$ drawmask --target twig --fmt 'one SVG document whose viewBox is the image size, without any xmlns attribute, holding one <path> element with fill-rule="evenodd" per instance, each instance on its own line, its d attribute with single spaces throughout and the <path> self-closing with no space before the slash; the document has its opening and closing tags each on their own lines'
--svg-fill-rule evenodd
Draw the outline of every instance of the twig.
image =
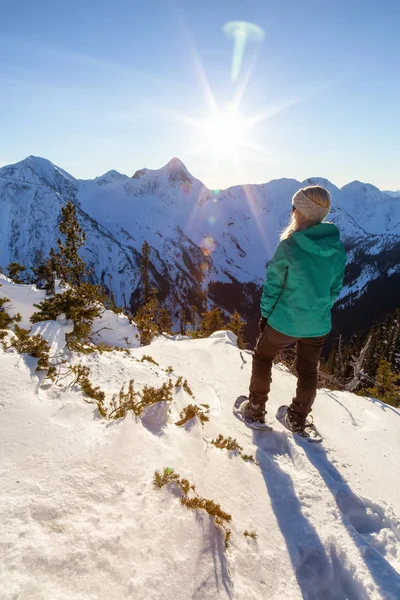
<svg viewBox="0 0 400 600">
<path fill-rule="evenodd" d="M 94 332 L 92 332 L 91 336 L 96 335 L 101 331 L 106 329 L 112 331 L 112 328 L 105 326 L 103 327 L 98 330 Z"/>
<path fill-rule="evenodd" d="M 372 335 L 371 333 L 364 346 L 361 350 L 358 358 L 352 357 L 353 360 L 350 363 L 354 370 L 354 375 L 351 381 L 346 385 L 344 389 L 351 392 L 355 390 L 359 385 L 361 381 L 360 375 L 362 372 L 362 365 L 364 361 L 366 353 L 372 340 Z"/>
</svg>

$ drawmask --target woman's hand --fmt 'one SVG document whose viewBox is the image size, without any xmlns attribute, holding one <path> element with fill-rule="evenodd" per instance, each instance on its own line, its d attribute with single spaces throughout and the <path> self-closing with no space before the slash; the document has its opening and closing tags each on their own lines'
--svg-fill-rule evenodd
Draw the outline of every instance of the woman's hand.
<svg viewBox="0 0 400 600">
<path fill-rule="evenodd" d="M 262 333 L 268 321 L 266 318 L 262 317 L 261 317 L 259 321 L 259 329 L 260 333 Z"/>
</svg>

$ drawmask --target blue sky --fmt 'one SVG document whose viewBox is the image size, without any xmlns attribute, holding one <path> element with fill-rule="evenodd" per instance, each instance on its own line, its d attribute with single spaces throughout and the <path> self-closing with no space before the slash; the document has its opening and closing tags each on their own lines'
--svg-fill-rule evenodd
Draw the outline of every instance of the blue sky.
<svg viewBox="0 0 400 600">
<path fill-rule="evenodd" d="M 400 189 L 400 0 L 163 0 L 98 2 L 88 0 L 21 2 L 0 2 L 0 165 L 16 162 L 31 154 L 46 157 L 79 178 L 94 177 L 112 168 L 130 175 L 140 167 L 159 168 L 175 155 L 182 159 L 190 171 L 212 189 L 242 183 L 259 183 L 282 177 L 304 178 L 315 176 L 326 177 L 339 186 L 355 179 L 375 184 L 382 189 Z M 231 81 L 233 42 L 221 31 L 226 21 L 239 20 L 255 23 L 265 31 L 264 41 L 247 43 L 238 81 Z M 240 134 L 232 142 L 232 152 L 219 148 L 218 117 L 213 119 L 217 129 L 210 131 L 211 97 L 223 119 L 229 105 L 235 103 Z M 263 115 L 251 128 L 244 125 Z M 250 151 L 243 143 L 251 142 Z"/>
</svg>

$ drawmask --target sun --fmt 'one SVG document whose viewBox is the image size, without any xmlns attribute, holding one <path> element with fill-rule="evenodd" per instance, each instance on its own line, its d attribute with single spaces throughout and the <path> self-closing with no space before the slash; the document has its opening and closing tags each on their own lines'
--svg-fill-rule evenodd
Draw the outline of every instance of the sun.
<svg viewBox="0 0 400 600">
<path fill-rule="evenodd" d="M 245 118 L 241 117 L 237 111 L 228 108 L 224 111 L 215 111 L 214 115 L 203 122 L 200 128 L 201 145 L 205 150 L 207 154 L 213 157 L 216 162 L 225 159 L 237 160 L 241 152 L 249 143 L 249 126 Z"/>
</svg>

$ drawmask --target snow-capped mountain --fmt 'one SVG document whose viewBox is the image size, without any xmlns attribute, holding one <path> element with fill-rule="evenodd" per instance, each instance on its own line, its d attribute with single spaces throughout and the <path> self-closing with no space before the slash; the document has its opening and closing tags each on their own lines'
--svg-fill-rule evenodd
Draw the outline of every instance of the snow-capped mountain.
<svg viewBox="0 0 400 600">
<path fill-rule="evenodd" d="M 292 195 L 301 187 L 318 183 L 328 188 L 332 195 L 331 219 L 339 226 L 343 240 L 349 252 L 349 266 L 341 302 L 348 307 L 365 294 L 373 281 L 395 281 L 400 275 L 400 196 L 386 193 L 371 185 L 355 181 L 340 189 L 325 179 L 313 178 L 302 182 L 292 179 L 279 179 L 260 185 L 237 186 L 221 191 L 208 190 L 202 183 L 191 175 L 180 160 L 175 158 L 160 170 L 140 169 L 131 178 L 112 170 L 92 180 L 78 180 L 46 159 L 30 157 L 20 162 L 0 169 L 0 264 L 4 268 L 12 259 L 32 267 L 41 252 L 46 256 L 57 236 L 57 223 L 61 207 L 69 199 L 77 205 L 79 217 L 87 235 L 85 257 L 98 279 L 111 288 L 118 303 L 134 306 L 138 295 L 139 263 L 141 247 L 145 239 L 151 246 L 151 275 L 167 305 L 174 310 L 194 304 L 200 305 L 206 294 L 230 311 L 234 303 L 248 319 L 256 312 L 254 302 L 265 275 L 265 267 L 277 244 L 280 231 L 288 220 Z"/>
</svg>

